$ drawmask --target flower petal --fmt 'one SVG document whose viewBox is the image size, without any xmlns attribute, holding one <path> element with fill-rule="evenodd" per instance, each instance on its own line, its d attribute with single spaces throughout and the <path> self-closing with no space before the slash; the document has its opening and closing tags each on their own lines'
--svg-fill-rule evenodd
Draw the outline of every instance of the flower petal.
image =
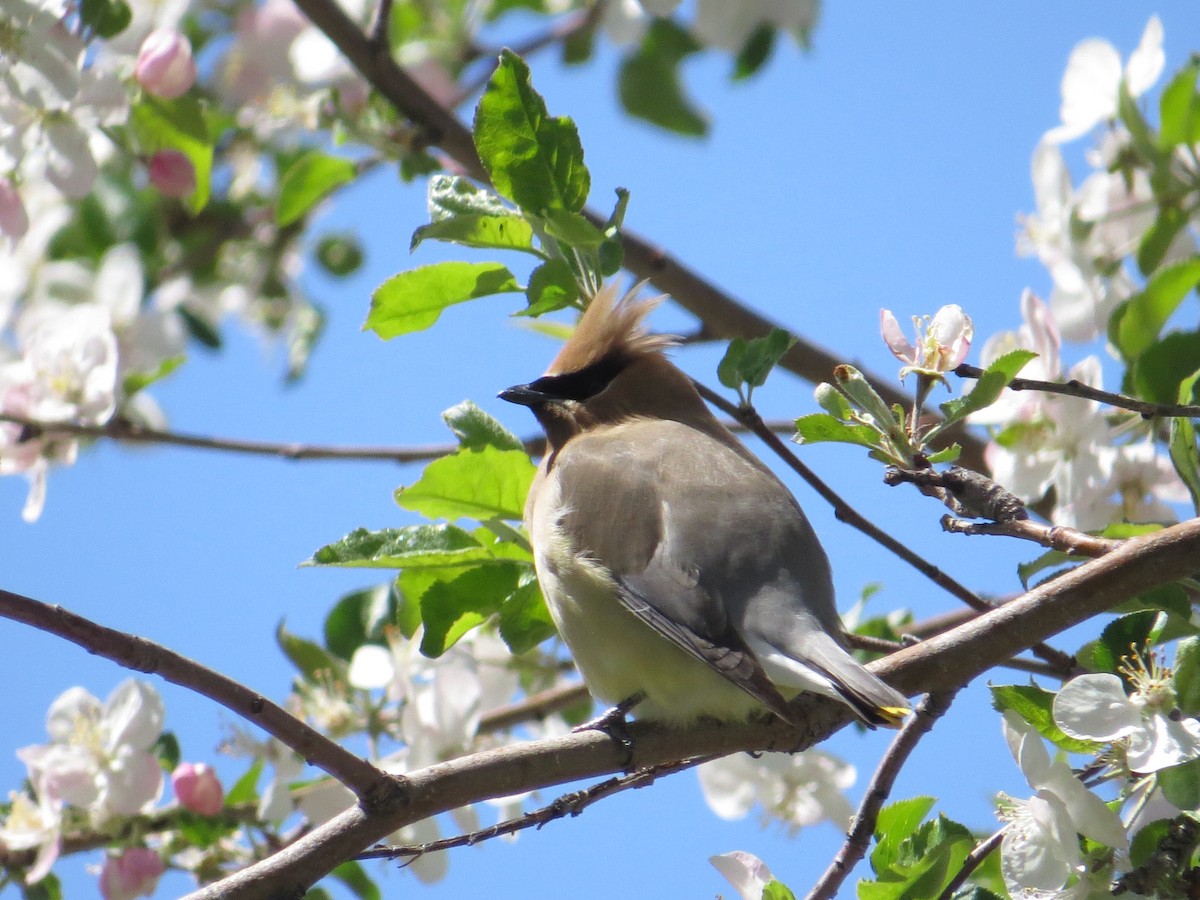
<svg viewBox="0 0 1200 900">
<path fill-rule="evenodd" d="M 1053 702 L 1052 713 L 1056 724 L 1071 737 L 1101 741 L 1113 741 L 1132 734 L 1142 729 L 1142 713 L 1126 696 L 1119 676 L 1102 673 L 1078 676 L 1067 683 L 1056 696 Z"/>
</svg>

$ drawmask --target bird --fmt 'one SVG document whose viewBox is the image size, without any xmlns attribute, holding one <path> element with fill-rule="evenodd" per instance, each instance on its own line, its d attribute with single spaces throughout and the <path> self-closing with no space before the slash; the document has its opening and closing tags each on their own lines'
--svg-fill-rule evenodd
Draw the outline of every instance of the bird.
<svg viewBox="0 0 1200 900">
<path fill-rule="evenodd" d="M 787 702 L 802 690 L 843 701 L 864 725 L 897 727 L 910 709 L 906 697 L 868 671 L 847 651 L 827 556 L 809 521 L 787 487 L 712 414 L 690 379 L 666 356 L 675 339 L 646 331 L 644 319 L 664 298 L 638 299 L 636 288 L 622 296 L 611 282 L 596 292 L 571 335 L 542 377 L 501 391 L 499 398 L 530 408 L 548 439 L 527 499 L 525 515 L 537 575 L 552 618 L 590 692 L 620 715 L 684 726 L 700 720 L 743 721 L 764 708 L 791 725 L 801 725 Z"/>
</svg>

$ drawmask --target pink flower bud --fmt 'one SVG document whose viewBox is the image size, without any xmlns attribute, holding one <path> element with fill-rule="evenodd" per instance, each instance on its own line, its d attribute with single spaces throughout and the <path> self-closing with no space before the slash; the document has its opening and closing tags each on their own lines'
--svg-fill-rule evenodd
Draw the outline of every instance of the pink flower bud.
<svg viewBox="0 0 1200 900">
<path fill-rule="evenodd" d="M 181 198 L 191 195 L 196 190 L 196 178 L 193 166 L 189 158 L 178 150 L 162 150 L 155 153 L 149 163 L 149 177 L 152 184 L 165 196 Z"/>
<path fill-rule="evenodd" d="M 24 236 L 28 228 L 29 222 L 27 213 L 20 195 L 12 184 L 6 179 L 0 178 L 0 234 L 9 237 L 14 243 Z"/>
<path fill-rule="evenodd" d="M 221 811 L 224 799 L 222 786 L 217 776 L 211 767 L 203 763 L 181 763 L 171 775 L 174 792 L 180 804 L 185 808 L 202 815 L 215 816 Z"/>
<path fill-rule="evenodd" d="M 119 855 L 107 857 L 100 875 L 100 891 L 105 900 L 134 900 L 139 897 L 147 897 L 152 895 L 166 867 L 157 852 L 146 848 L 129 848 Z"/>
<path fill-rule="evenodd" d="M 179 32 L 171 29 L 157 29 L 149 34 L 143 42 L 135 66 L 135 78 L 147 92 L 165 99 L 174 99 L 187 92 L 196 80 L 197 70 L 189 40 Z"/>
</svg>

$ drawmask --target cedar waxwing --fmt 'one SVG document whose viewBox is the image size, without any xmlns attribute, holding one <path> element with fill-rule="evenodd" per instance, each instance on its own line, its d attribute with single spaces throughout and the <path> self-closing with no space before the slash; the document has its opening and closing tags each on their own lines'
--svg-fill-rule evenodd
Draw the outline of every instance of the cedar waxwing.
<svg viewBox="0 0 1200 900">
<path fill-rule="evenodd" d="M 539 579 L 552 617 L 593 695 L 643 718 L 685 723 L 703 716 L 740 721 L 762 706 L 793 723 L 785 698 L 807 689 L 845 702 L 866 725 L 895 725 L 910 710 L 905 697 L 863 668 L 845 649 L 826 555 L 807 519 L 788 489 L 713 416 L 687 377 L 663 355 L 671 340 L 645 333 L 640 322 L 660 301 L 618 300 L 611 285 L 599 292 L 544 377 L 500 392 L 500 398 L 530 407 L 548 437 L 548 445 L 529 495 L 525 512 Z"/>
</svg>

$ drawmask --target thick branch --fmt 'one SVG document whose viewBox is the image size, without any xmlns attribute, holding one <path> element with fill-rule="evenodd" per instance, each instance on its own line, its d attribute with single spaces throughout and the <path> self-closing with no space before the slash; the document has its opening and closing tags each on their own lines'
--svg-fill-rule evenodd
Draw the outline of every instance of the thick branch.
<svg viewBox="0 0 1200 900">
<path fill-rule="evenodd" d="M 389 788 L 392 778 L 343 748 L 266 698 L 225 676 L 151 641 L 100 625 L 58 606 L 53 606 L 0 589 L 0 616 L 63 638 L 87 650 L 137 672 L 156 675 L 211 699 L 266 731 L 309 761 L 337 779 L 361 799 L 373 798 L 376 791 Z"/>
<path fill-rule="evenodd" d="M 627 752 L 604 735 L 592 732 L 576 734 L 479 753 L 409 773 L 405 802 L 369 813 L 360 806 L 346 811 L 276 855 L 188 896 L 209 900 L 298 895 L 333 868 L 404 825 L 481 799 L 518 793 L 618 771 L 627 761 Z M 1103 558 L 1091 561 L 970 622 L 872 664 L 871 669 L 907 693 L 954 690 L 1020 650 L 1094 616 L 1143 591 L 1193 574 L 1200 556 L 1200 518 L 1128 542 Z M 658 766 L 691 757 L 725 754 L 741 750 L 797 750 L 813 745 L 849 722 L 847 708 L 819 696 L 803 695 L 793 703 L 803 728 L 792 728 L 777 720 L 671 729 L 653 723 L 633 722 L 629 729 L 633 742 L 633 767 Z"/>
<path fill-rule="evenodd" d="M 295 0 L 297 6 L 324 32 L 368 82 L 401 113 L 421 129 L 423 142 L 441 147 L 469 176 L 485 184 L 491 182 L 476 152 L 471 133 L 450 110 L 438 103 L 386 53 L 379 50 L 332 0 Z M 623 229 L 621 234 L 625 266 L 639 278 L 647 279 L 702 321 L 707 335 L 728 339 L 739 336 L 749 338 L 766 336 L 776 324 L 756 313 L 645 238 Z M 829 379 L 834 367 L 845 360 L 800 337 L 779 363 L 784 368 L 813 383 Z M 983 444 L 962 428 L 954 428 L 945 436 L 963 446 L 960 464 L 983 471 Z M 887 381 L 871 376 L 872 385 L 889 404 L 907 405 L 910 399 Z M 608 217 L 589 209 L 584 213 L 601 226 Z"/>
</svg>

